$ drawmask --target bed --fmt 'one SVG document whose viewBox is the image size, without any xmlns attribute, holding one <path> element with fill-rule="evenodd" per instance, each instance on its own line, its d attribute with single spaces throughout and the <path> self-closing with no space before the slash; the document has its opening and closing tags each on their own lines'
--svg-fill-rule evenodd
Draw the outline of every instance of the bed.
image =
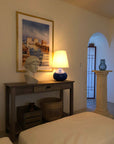
<svg viewBox="0 0 114 144">
<path fill-rule="evenodd" d="M 12 143 L 8 137 L 2 137 L 4 138 L 0 138 L 0 144 L 12 144 Z"/>
<path fill-rule="evenodd" d="M 24 131 L 20 133 L 19 138 L 19 144 L 114 144 L 114 120 L 104 116 L 91 112 L 85 112 L 83 113 L 77 114 L 64 118 L 51 122 L 34 127 Z"/>
</svg>

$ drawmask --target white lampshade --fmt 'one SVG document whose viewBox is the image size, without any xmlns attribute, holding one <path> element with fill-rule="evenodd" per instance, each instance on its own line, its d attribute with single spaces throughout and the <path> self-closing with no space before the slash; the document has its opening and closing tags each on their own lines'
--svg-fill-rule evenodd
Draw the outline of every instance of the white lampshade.
<svg viewBox="0 0 114 144">
<path fill-rule="evenodd" d="M 58 50 L 60 51 L 57 51 L 54 53 L 53 64 L 52 66 L 56 68 L 68 68 L 69 66 L 68 62 L 67 55 L 66 51 L 62 50 Z"/>
</svg>

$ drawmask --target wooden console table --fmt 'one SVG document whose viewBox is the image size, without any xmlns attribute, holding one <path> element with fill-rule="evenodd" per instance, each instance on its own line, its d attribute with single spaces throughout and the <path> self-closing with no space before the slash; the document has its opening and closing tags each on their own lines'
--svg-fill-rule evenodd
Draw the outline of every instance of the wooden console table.
<svg viewBox="0 0 114 144">
<path fill-rule="evenodd" d="M 5 83 L 6 100 L 6 132 L 8 132 L 10 133 L 10 137 L 12 141 L 15 141 L 16 131 L 16 112 L 15 97 L 20 95 L 34 93 L 48 92 L 53 91 L 60 91 L 60 97 L 63 102 L 63 90 L 65 89 L 69 89 L 70 91 L 70 115 L 74 114 L 73 113 L 73 85 L 74 81 L 68 81 L 70 80 L 62 81 L 57 81 L 51 80 L 53 81 L 39 81 L 38 84 L 34 84 L 20 83 Z"/>
</svg>

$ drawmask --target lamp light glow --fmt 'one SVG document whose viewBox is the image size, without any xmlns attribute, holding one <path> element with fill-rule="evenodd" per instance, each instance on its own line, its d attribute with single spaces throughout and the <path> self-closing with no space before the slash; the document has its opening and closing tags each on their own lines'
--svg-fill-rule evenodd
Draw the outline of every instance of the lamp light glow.
<svg viewBox="0 0 114 144">
<path fill-rule="evenodd" d="M 59 68 L 54 74 L 53 76 L 55 80 L 60 81 L 62 81 L 66 79 L 67 78 L 67 74 L 64 72 L 62 68 L 68 68 L 69 66 L 68 62 L 67 55 L 66 51 L 62 50 L 58 50 L 60 51 L 57 51 L 54 53 L 53 64 L 52 66 L 55 68 Z"/>
<path fill-rule="evenodd" d="M 60 51 L 57 51 L 54 53 L 53 64 L 52 66 L 56 68 L 68 68 L 69 66 L 68 62 L 67 55 L 66 51 L 62 50 L 58 50 Z"/>
</svg>

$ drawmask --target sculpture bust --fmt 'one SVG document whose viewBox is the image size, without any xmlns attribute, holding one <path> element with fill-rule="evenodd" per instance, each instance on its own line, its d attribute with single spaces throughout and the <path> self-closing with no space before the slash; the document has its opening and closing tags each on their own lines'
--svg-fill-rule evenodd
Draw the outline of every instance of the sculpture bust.
<svg viewBox="0 0 114 144">
<path fill-rule="evenodd" d="M 35 79 L 35 76 L 34 76 L 38 69 L 38 66 L 40 62 L 38 58 L 35 56 L 31 56 L 26 59 L 24 67 L 25 67 L 27 71 L 24 76 L 25 76 L 25 79 L 27 83 L 37 83 L 38 81 L 39 80 Z"/>
</svg>

